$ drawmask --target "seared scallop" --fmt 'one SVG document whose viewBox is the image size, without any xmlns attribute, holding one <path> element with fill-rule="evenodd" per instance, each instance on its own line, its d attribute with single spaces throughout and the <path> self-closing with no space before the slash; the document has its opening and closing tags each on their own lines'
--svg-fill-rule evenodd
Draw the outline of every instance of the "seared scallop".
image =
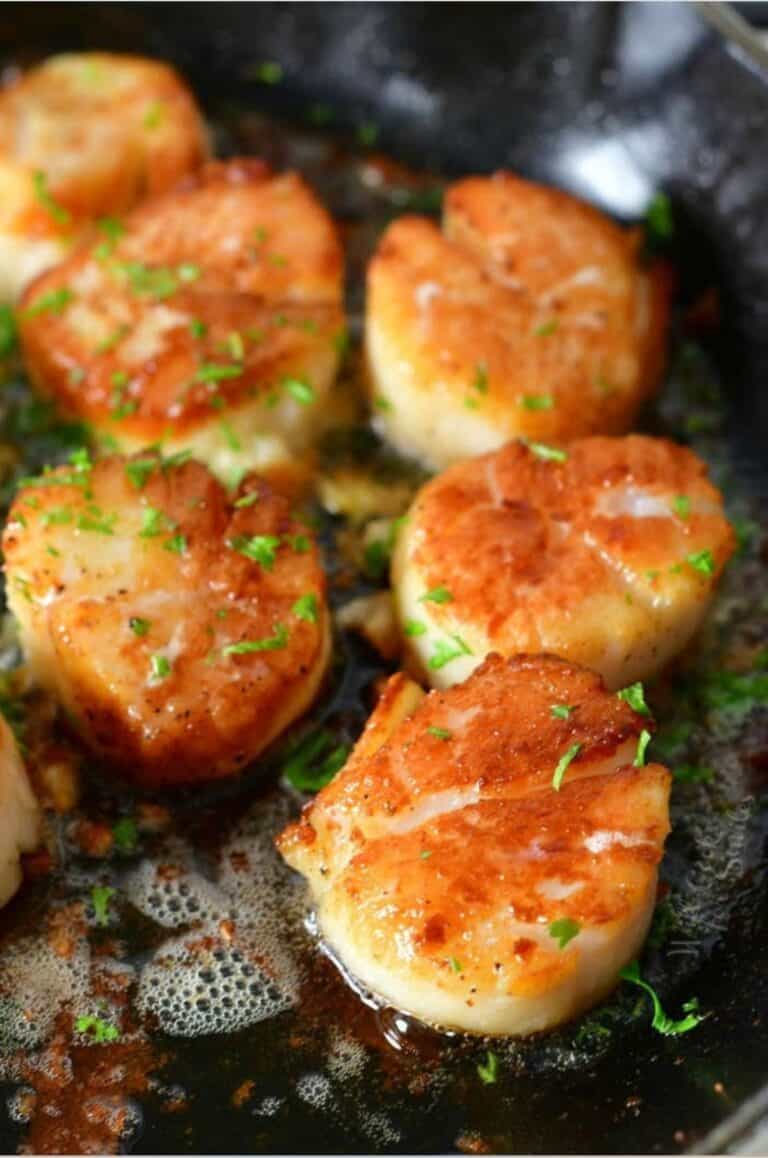
<svg viewBox="0 0 768 1158">
<path fill-rule="evenodd" d="M 564 193 L 521 180 L 506 172 L 489 177 L 473 177 L 454 184 L 446 195 L 442 230 L 427 218 L 408 216 L 397 219 L 387 230 L 369 267 L 365 347 L 377 426 L 400 451 L 436 468 L 497 448 L 514 436 L 560 441 L 595 433 L 623 433 L 658 382 L 663 361 L 668 310 L 668 277 L 662 267 L 641 264 L 639 231 L 622 229 L 593 208 Z"/>
<path fill-rule="evenodd" d="M 22 878 L 20 859 L 22 853 L 33 851 L 38 845 L 41 835 L 40 810 L 29 784 L 21 757 L 14 737 L 4 718 L 0 714 L 0 906 L 4 905 L 17 890 Z"/>
<path fill-rule="evenodd" d="M 203 465 L 148 453 L 130 458 L 112 456 L 92 465 L 85 455 L 28 483 L 13 503 L 4 537 L 8 599 L 20 626 L 22 647 L 33 679 L 56 696 L 86 743 L 107 766 L 150 786 L 228 776 L 246 765 L 309 706 L 322 679 L 328 659 L 330 634 L 323 573 L 313 536 L 292 517 L 287 501 L 254 476 L 245 480 L 233 500 Z"/>
<path fill-rule="evenodd" d="M 553 657 L 537 656 L 505 660 L 493 655 L 464 684 L 426 696 L 401 674 L 393 677 L 347 765 L 278 839 L 284 858 L 309 879 L 321 932 L 334 955 L 357 983 L 388 1003 L 434 1025 L 485 1034 L 526 1034 L 548 1029 L 576 1015 L 606 995 L 644 940 L 655 902 L 658 865 L 668 829 L 669 772 L 661 766 L 643 764 L 648 720 L 605 691 L 598 676 Z"/>
<path fill-rule="evenodd" d="M 338 366 L 343 328 L 341 251 L 332 220 L 297 173 L 274 174 L 258 160 L 212 162 L 178 190 L 147 202 L 110 228 L 110 236 L 81 248 L 30 286 L 22 303 L 20 331 L 25 356 L 35 383 L 67 414 L 90 423 L 100 442 L 127 452 L 160 441 L 170 453 L 187 447 L 222 477 L 283 464 L 309 446 L 327 419 L 327 398 Z"/>
<path fill-rule="evenodd" d="M 567 450 L 538 443 L 512 442 L 499 451 L 449 468 L 421 489 L 399 535 L 393 563 L 393 582 L 399 618 L 412 659 L 435 686 L 443 687 L 465 678 L 491 650 L 506 654 L 547 651 L 592 668 L 614 689 L 652 675 L 687 645 L 701 623 L 722 570 L 734 549 L 734 534 L 724 514 L 721 493 L 708 481 L 706 467 L 693 452 L 662 439 L 634 435 L 623 438 L 592 437 L 571 443 Z"/>
<path fill-rule="evenodd" d="M 0 93 L 0 297 L 13 300 L 34 276 L 60 259 L 78 234 L 95 218 L 124 212 L 146 196 L 164 191 L 201 164 L 208 154 L 206 130 L 191 93 L 176 72 L 166 64 L 140 57 L 95 53 L 55 55 L 22 75 Z"/>
</svg>

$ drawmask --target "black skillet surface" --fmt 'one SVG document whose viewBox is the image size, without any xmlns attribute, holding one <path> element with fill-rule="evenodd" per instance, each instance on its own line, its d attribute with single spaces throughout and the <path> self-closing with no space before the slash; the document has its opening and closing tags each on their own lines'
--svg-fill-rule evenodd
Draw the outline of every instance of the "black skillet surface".
<svg viewBox="0 0 768 1158">
<path fill-rule="evenodd" d="M 683 296 L 715 280 L 721 287 L 725 335 L 714 349 L 729 396 L 728 458 L 742 485 L 763 498 L 768 488 L 766 464 L 768 349 L 768 84 L 748 61 L 732 52 L 689 5 L 599 4 L 219 4 L 5 5 L 0 13 L 0 49 L 6 57 L 34 58 L 62 48 L 136 51 L 170 59 L 184 71 L 207 109 L 235 103 L 299 117 L 313 101 L 332 104 L 343 127 L 377 123 L 382 148 L 399 157 L 451 173 L 504 166 L 570 188 L 620 216 L 638 217 L 656 187 L 668 189 L 677 209 Z M 764 814 L 752 804 L 756 821 L 743 828 L 749 879 L 740 880 L 724 922 L 712 921 L 713 952 L 695 973 L 695 993 L 712 1016 L 685 1038 L 662 1038 L 649 1032 L 646 1020 L 601 1049 L 570 1039 L 535 1044 L 512 1054 L 502 1082 L 487 1088 L 476 1080 L 474 1064 L 458 1064 L 454 1078 L 433 1082 L 426 1096 L 415 1096 L 419 1070 L 430 1070 L 429 1047 L 401 1058 L 413 1087 L 407 1097 L 392 1076 L 402 1061 L 391 1049 L 379 1069 L 323 1110 L 317 1099 L 287 1096 L 295 1074 L 284 1019 L 224 1037 L 200 1037 L 174 1045 L 162 1077 L 166 1087 L 182 1085 L 192 1095 L 183 1112 L 165 1113 L 160 1090 L 144 1099 L 135 1152 L 346 1152 L 371 1149 L 431 1152 L 473 1147 L 532 1152 L 672 1152 L 709 1145 L 705 1136 L 759 1090 L 768 1071 L 768 917 Z M 285 1099 L 271 1118 L 232 1105 L 232 1092 L 244 1079 L 254 1079 L 260 1096 Z M 286 79 L 273 89 L 252 85 L 252 65 L 263 60 L 280 61 Z M 675 995 L 675 1009 L 691 985 L 690 966 L 682 956 L 667 961 L 667 982 L 678 966 L 687 990 Z M 12 1149 L 24 1130 L 1 1116 L 0 1146 Z M 689 873 L 684 837 L 671 848 L 671 872 Z M 717 1147 L 737 1146 L 742 1122 L 718 1134 Z M 387 1119 L 377 1130 L 370 1123 L 373 1112 Z"/>
</svg>

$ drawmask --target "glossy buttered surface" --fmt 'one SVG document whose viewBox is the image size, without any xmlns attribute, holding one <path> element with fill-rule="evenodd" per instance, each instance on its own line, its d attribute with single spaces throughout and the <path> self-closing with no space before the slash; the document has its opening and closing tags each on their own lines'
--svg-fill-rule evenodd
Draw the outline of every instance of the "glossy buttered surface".
<svg viewBox="0 0 768 1158">
<path fill-rule="evenodd" d="M 287 829 L 278 842 L 285 859 L 309 879 L 323 935 L 343 965 L 365 989 L 428 1022 L 472 1032 L 526 1034 L 554 1026 L 603 997 L 643 941 L 655 902 L 657 869 L 668 828 L 669 773 L 662 766 L 642 766 L 644 717 L 606 691 L 595 674 L 550 656 L 504 659 L 494 655 L 462 685 L 426 696 L 402 676 L 393 676 L 344 770 L 306 808 L 300 821 Z"/>
<path fill-rule="evenodd" d="M 397 219 L 387 230 L 369 266 L 366 320 L 366 348 L 376 424 L 400 451 L 436 468 L 497 448 L 516 435 L 563 441 L 592 433 L 621 433 L 629 428 L 640 406 L 658 384 L 665 353 L 669 287 L 667 271 L 641 258 L 642 233 L 620 228 L 597 210 L 562 192 L 524 181 L 506 172 L 489 178 L 471 177 L 450 186 L 445 197 L 442 229 L 426 218 L 408 216 Z"/>
<path fill-rule="evenodd" d="M 131 458 L 113 456 L 91 465 L 83 461 L 54 470 L 20 490 L 10 513 L 3 541 L 9 602 L 20 626 L 22 646 L 33 678 L 59 700 L 87 745 L 112 769 L 135 781 L 151 786 L 227 776 L 241 769 L 310 705 L 324 674 L 330 651 L 329 617 L 325 603 L 325 580 L 312 534 L 291 515 L 289 503 L 252 476 L 232 498 L 204 466 L 192 461 L 177 463 L 151 452 Z"/>
<path fill-rule="evenodd" d="M 720 572 L 735 548 L 734 534 L 724 514 L 721 495 L 708 479 L 705 464 L 692 452 L 663 439 L 632 435 L 622 438 L 592 437 L 561 448 L 535 443 L 512 442 L 499 451 L 449 468 L 421 489 L 402 527 L 394 558 L 393 582 L 400 623 L 413 661 L 431 683 L 442 688 L 466 677 L 488 653 L 552 652 L 596 670 L 612 689 L 651 676 L 688 644 L 710 604 Z"/>
</svg>

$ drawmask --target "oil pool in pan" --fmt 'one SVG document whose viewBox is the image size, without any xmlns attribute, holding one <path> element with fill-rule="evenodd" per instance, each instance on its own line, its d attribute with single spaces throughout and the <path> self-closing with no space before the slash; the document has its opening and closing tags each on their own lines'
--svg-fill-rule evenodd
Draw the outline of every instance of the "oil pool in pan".
<svg viewBox="0 0 768 1158">
<path fill-rule="evenodd" d="M 54 770 L 73 758 L 48 706 L 5 675 L 2 702 L 61 810 L 52 814 L 56 868 L 36 856 L 26 865 L 31 881 L 0 917 L 0 1071 L 5 1099 L 4 1145 L 47 1151 L 138 1149 L 215 1150 L 500 1150 L 561 1149 L 566 1090 L 580 1100 L 567 1125 L 574 1151 L 619 1137 L 623 1124 L 636 1119 L 636 1138 L 657 1137 L 639 1118 L 650 1096 L 648 1072 L 663 1086 L 666 1067 L 685 1063 L 686 1039 L 657 1035 L 647 994 L 629 983 L 587 1016 L 540 1040 L 489 1042 L 436 1034 L 352 991 L 316 946 L 302 886 L 273 850 L 272 839 L 313 789 L 337 770 L 369 711 L 376 678 L 392 668 L 351 630 L 341 630 L 328 690 L 306 722 L 239 782 L 167 800 L 134 796 L 85 771 L 81 803 L 69 811 Z M 647 690 L 661 726 L 651 750 L 674 771 L 673 828 L 662 870 L 663 892 L 642 964 L 672 1017 L 685 1017 L 685 1001 L 698 996 L 705 1019 L 693 1032 L 717 1037 L 718 987 L 699 992 L 702 967 L 742 915 L 758 871 L 766 821 L 758 802 L 765 762 L 768 678 L 761 534 L 722 435 L 723 402 L 710 357 L 706 287 L 679 315 L 669 381 L 642 428 L 687 442 L 707 461 L 739 532 L 740 548 L 725 577 L 709 622 L 689 656 Z M 352 384 L 359 373 L 359 312 L 364 261 L 385 223 L 405 209 L 429 211 L 439 205 L 439 180 L 406 171 L 373 153 L 373 130 L 350 149 L 316 128 L 290 129 L 251 113 L 229 116 L 216 127 L 222 145 L 304 171 L 344 226 L 351 282 L 352 335 L 343 378 Z M 315 508 L 336 608 L 384 586 L 391 520 L 401 514 L 420 477 L 379 444 L 353 407 L 323 448 L 323 493 L 329 505 L 358 473 L 373 479 L 360 523 Z M 63 457 L 82 441 L 82 430 L 59 424 L 16 375 L 3 385 L 0 456 L 6 505 L 19 475 Z M 610 1058 L 628 1048 L 638 1059 L 635 1088 L 614 1086 Z M 689 1126 L 667 1108 L 666 1148 L 683 1147 Z M 691 1082 L 710 1091 L 719 1079 L 700 1059 L 691 1069 Z M 4 623 L 2 661 L 9 674 L 17 654 L 11 627 Z M 661 244 L 670 241 L 664 203 L 659 202 Z"/>
</svg>

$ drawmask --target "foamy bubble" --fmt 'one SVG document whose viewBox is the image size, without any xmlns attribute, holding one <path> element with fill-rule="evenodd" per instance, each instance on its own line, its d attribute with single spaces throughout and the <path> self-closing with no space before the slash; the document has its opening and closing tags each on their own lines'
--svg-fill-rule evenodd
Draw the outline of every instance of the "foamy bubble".
<svg viewBox="0 0 768 1158">
<path fill-rule="evenodd" d="M 34 1050 L 52 1034 L 57 1013 L 68 1003 L 79 1012 L 87 1004 L 90 970 L 90 955 L 87 943 L 80 939 L 69 957 L 58 956 L 50 947 L 46 939 L 29 937 L 10 944 L 3 950 L 3 966 L 0 984 L 0 1050 Z"/>
<path fill-rule="evenodd" d="M 310 1072 L 300 1077 L 296 1084 L 296 1091 L 301 1100 L 318 1109 L 326 1109 L 333 1098 L 333 1088 L 329 1079 L 323 1074 L 319 1072 Z"/>
</svg>

